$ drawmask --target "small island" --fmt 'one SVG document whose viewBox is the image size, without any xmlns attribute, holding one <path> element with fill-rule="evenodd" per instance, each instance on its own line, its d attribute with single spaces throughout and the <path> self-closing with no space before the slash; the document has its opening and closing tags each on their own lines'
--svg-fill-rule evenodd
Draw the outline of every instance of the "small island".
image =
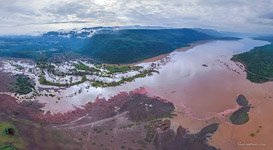
<svg viewBox="0 0 273 150">
<path fill-rule="evenodd" d="M 237 104 L 241 106 L 241 108 L 240 108 L 236 111 L 230 116 L 230 121 L 233 123 L 231 124 L 239 125 L 243 124 L 249 121 L 249 118 L 248 113 L 251 107 L 251 106 L 248 102 L 248 101 L 244 95 L 239 95 L 236 100 Z"/>
</svg>

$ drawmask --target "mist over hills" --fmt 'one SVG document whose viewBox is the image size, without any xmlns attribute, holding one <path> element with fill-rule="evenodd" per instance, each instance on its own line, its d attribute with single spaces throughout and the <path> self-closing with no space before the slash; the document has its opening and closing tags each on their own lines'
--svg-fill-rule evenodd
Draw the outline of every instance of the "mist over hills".
<svg viewBox="0 0 273 150">
<path fill-rule="evenodd" d="M 45 33 L 39 36 L 6 36 L 0 38 L 0 55 L 6 57 L 29 58 L 38 61 L 46 61 L 54 55 L 71 52 L 90 58 L 98 62 L 105 63 L 119 64 L 120 63 L 130 63 L 162 54 L 168 53 L 178 48 L 187 46 L 191 43 L 204 40 L 225 39 L 235 39 L 237 38 L 228 37 L 214 30 L 196 29 L 185 28 L 181 29 L 169 29 L 157 27 L 142 27 L 134 26 L 132 27 L 103 27 L 83 28 L 79 30 L 75 30 L 67 31 L 63 30 L 59 31 L 53 31 Z"/>
</svg>

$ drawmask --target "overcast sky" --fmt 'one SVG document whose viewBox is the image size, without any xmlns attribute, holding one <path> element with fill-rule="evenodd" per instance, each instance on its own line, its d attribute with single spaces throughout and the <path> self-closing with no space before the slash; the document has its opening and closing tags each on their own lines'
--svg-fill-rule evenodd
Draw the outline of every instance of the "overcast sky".
<svg viewBox="0 0 273 150">
<path fill-rule="evenodd" d="M 211 28 L 219 30 L 264 33 L 273 33 L 273 0 L 186 0 L 0 0 L 0 34 L 24 34 L 41 32 L 51 30 L 68 29 L 84 27 L 101 26 L 126 26 L 131 25 L 181 27 L 192 27 Z"/>
</svg>

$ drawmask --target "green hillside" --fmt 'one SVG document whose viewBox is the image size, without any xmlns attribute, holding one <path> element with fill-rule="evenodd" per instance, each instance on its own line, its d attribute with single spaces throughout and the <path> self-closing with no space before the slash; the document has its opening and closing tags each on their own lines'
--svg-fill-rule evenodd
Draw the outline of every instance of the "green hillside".
<svg viewBox="0 0 273 150">
<path fill-rule="evenodd" d="M 247 75 L 247 79 L 248 79 L 253 82 L 257 83 L 261 83 L 269 81 L 273 81 L 273 44 L 269 44 L 264 46 L 258 47 L 256 47 L 252 50 L 251 51 L 236 55 L 233 56 L 232 60 L 234 61 L 238 61 L 242 63 L 246 66 Z M 265 38 L 269 41 L 271 41 L 270 38 Z"/>
<path fill-rule="evenodd" d="M 96 35 L 92 37 L 87 45 L 81 52 L 82 54 L 87 55 L 102 62 L 111 63 L 129 63 L 138 61 L 143 59 L 148 58 L 162 54 L 168 53 L 178 48 L 186 46 L 191 43 L 202 40 L 207 40 L 214 39 L 214 37 L 208 35 L 191 29 L 173 29 L 153 30 L 149 30 L 143 29 L 141 30 L 126 30 L 112 31 Z"/>
<path fill-rule="evenodd" d="M 37 61 L 51 61 L 60 62 L 64 60 L 69 60 L 74 58 L 89 57 L 95 62 L 116 64 L 125 63 L 130 63 L 142 60 L 148 58 L 171 52 L 178 48 L 187 46 L 191 43 L 204 40 L 223 39 L 237 39 L 235 38 L 225 38 L 224 36 L 214 35 L 193 29 L 120 29 L 116 30 L 115 28 L 87 28 L 80 32 L 77 31 L 63 32 L 54 31 L 45 33 L 40 36 L 10 36 L 0 37 L 0 57 L 28 58 Z"/>
</svg>

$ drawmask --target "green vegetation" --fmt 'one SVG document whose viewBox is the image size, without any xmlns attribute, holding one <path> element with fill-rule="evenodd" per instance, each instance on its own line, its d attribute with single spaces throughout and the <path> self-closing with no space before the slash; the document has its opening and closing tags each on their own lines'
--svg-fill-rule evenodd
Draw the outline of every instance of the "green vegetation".
<svg viewBox="0 0 273 150">
<path fill-rule="evenodd" d="M 94 67 L 91 67 L 89 70 L 93 73 L 97 73 L 102 72 L 100 70 Z"/>
<path fill-rule="evenodd" d="M 93 37 L 88 37 L 89 32 L 77 33 L 73 31 L 65 33 L 55 32 L 48 32 L 40 36 L 8 36 L 0 37 L 1 42 L 0 47 L 0 57 L 28 58 L 37 61 L 42 61 L 46 62 L 50 61 L 57 62 L 61 62 L 65 60 L 72 60 L 70 58 L 89 57 L 98 62 L 115 64 L 136 62 L 148 58 L 171 52 L 172 51 L 178 48 L 186 46 L 194 42 L 203 40 L 224 39 L 236 39 L 234 38 L 224 38 L 223 36 L 216 34 L 210 34 L 212 33 L 194 29 L 133 29 L 115 30 L 107 28 L 101 28 Z M 85 38 L 77 38 L 80 37 L 87 37 Z"/>
<path fill-rule="evenodd" d="M 46 79 L 44 75 L 41 75 L 39 78 L 39 83 L 43 85 L 49 85 L 52 84 L 48 81 Z"/>
<path fill-rule="evenodd" d="M 160 29 L 156 30 L 144 29 L 127 29 L 129 30 L 106 31 L 99 34 L 95 34 L 89 41 L 84 48 L 80 51 L 83 55 L 87 55 L 96 60 L 105 63 L 116 64 L 125 63 L 129 63 L 139 61 L 148 58 L 171 52 L 176 49 L 182 47 L 188 46 L 190 43 L 202 40 L 206 40 L 215 39 L 215 37 L 202 33 L 192 29 Z"/>
<path fill-rule="evenodd" d="M 244 95 L 239 95 L 236 100 L 236 101 L 239 105 L 243 107 L 247 107 L 248 105 L 248 101 Z"/>
<path fill-rule="evenodd" d="M 77 70 L 81 70 L 88 71 L 90 68 L 88 66 L 81 62 L 80 62 L 76 64 L 75 63 L 75 67 Z"/>
<path fill-rule="evenodd" d="M 21 95 L 27 94 L 31 92 L 33 92 L 31 91 L 35 88 L 34 87 L 30 80 L 27 76 L 21 75 L 17 75 L 16 78 L 15 82 L 12 83 L 10 88 L 11 88 L 12 91 Z"/>
<path fill-rule="evenodd" d="M 123 65 L 105 65 L 104 68 L 109 71 L 110 74 L 119 73 L 124 73 L 134 70 L 138 70 L 144 67 L 139 66 L 135 66 Z"/>
<path fill-rule="evenodd" d="M 57 83 L 51 82 L 47 80 L 46 79 L 44 75 L 40 75 L 39 78 L 39 83 L 43 85 L 57 86 L 61 87 L 62 86 L 68 87 L 66 86 L 72 86 L 80 84 L 86 81 L 87 81 L 87 80 L 86 76 L 83 76 L 81 80 L 81 81 L 76 82 L 72 83 L 67 83 L 63 84 L 61 83 Z"/>
<path fill-rule="evenodd" d="M 59 149 L 83 149 L 80 147 L 80 143 L 71 137 L 70 138 L 70 134 L 63 130 L 59 130 L 54 128 L 49 128 L 42 123 L 37 122 L 32 120 L 25 119 L 26 117 L 22 115 L 8 115 L 4 113 L 0 115 L 0 150 L 27 150 L 31 149 L 38 150 L 50 150 L 58 148 Z"/>
<path fill-rule="evenodd" d="M 76 70 L 79 70 L 87 72 L 86 73 L 90 72 L 93 73 L 97 73 L 102 72 L 100 70 L 94 67 L 90 67 L 81 62 L 79 62 L 79 63 L 74 65 Z"/>
<path fill-rule="evenodd" d="M 55 66 L 49 63 L 42 61 L 40 61 L 36 63 L 36 66 L 41 69 L 43 70 L 47 70 L 49 72 L 53 74 L 55 74 L 56 70 L 55 72 Z"/>
<path fill-rule="evenodd" d="M 19 137 L 17 128 L 12 124 L 8 122 L 0 122 L 0 150 L 16 150 L 18 148 L 23 149 L 24 145 Z"/>
<path fill-rule="evenodd" d="M 82 76 L 82 80 L 77 82 L 71 83 L 73 82 L 67 83 L 57 83 L 49 81 L 45 78 L 44 72 L 41 73 L 43 74 L 39 76 L 39 80 L 40 84 L 44 85 L 59 86 L 71 86 L 75 85 L 80 84 L 88 80 L 85 76 L 89 74 L 94 74 L 103 77 L 111 77 L 112 74 L 117 73 L 125 73 L 131 71 L 138 71 L 144 67 L 139 66 L 121 65 L 96 65 L 96 67 L 89 67 L 83 63 L 79 62 L 80 63 L 74 64 L 76 70 L 81 70 L 85 72 L 76 71 L 66 74 L 62 74 L 63 76 L 66 75 L 73 75 Z M 106 83 L 101 81 L 93 81 L 92 84 L 95 87 L 112 87 L 117 86 L 123 84 L 127 82 L 131 82 L 137 78 L 142 78 L 147 76 L 148 75 L 152 75 L 152 72 L 156 72 L 157 71 L 149 70 L 145 70 L 140 73 L 132 77 L 124 78 L 117 82 Z M 52 74 L 56 74 L 55 68 L 54 65 L 49 64 L 45 62 L 40 62 L 36 65 L 42 69 L 50 70 Z M 97 68 L 104 68 L 106 71 L 101 72 L 101 70 Z"/>
<path fill-rule="evenodd" d="M 156 72 L 152 70 L 146 70 L 142 72 L 141 73 L 131 77 L 126 78 L 122 78 L 121 80 L 116 82 L 116 81 L 108 83 L 107 82 L 97 81 L 93 81 L 92 84 L 93 87 L 113 87 L 121 85 L 127 82 L 131 82 L 138 78 L 143 78 L 147 76 L 148 75 L 152 75 L 152 72 Z"/>
<path fill-rule="evenodd" d="M 85 40 L 84 39 L 74 38 L 65 38 L 57 36 L 50 36 L 44 35 L 42 36 L 8 36 L 0 37 L 0 41 L 4 41 L 0 46 L 1 51 L 0 52 L 0 57 L 4 57 L 25 58 L 32 59 L 36 61 L 43 61 L 47 62 L 50 58 L 52 58 L 57 55 L 61 55 L 64 54 L 78 50 L 82 48 L 85 42 Z M 59 60 L 61 59 L 65 59 L 63 58 L 59 58 Z"/>
<path fill-rule="evenodd" d="M 114 82 L 116 81 L 108 83 L 100 81 L 94 81 L 92 82 L 92 86 L 97 87 L 112 87 L 116 86 L 121 85 L 127 82 L 131 82 L 135 80 L 137 78 L 143 78 L 147 76 L 148 75 L 152 75 L 152 72 L 156 72 L 157 71 L 149 70 L 145 70 L 140 73 L 134 76 L 126 78 L 122 78 L 120 81 Z M 63 84 L 61 83 L 57 83 L 51 82 L 47 80 L 46 79 L 44 75 L 40 75 L 39 78 L 39 83 L 43 85 L 60 86 L 58 87 L 65 86 L 71 86 L 80 84 L 88 80 L 86 77 L 86 75 L 83 75 L 81 81 L 76 82 L 72 83 L 67 83 Z M 130 70 L 137 70 L 142 68 L 143 67 L 133 66 L 121 66 L 123 67 L 115 66 L 116 67 L 112 66 L 110 70 L 114 72 L 121 71 L 126 71 L 126 72 Z M 108 66 L 107 68 L 109 69 Z"/>
<path fill-rule="evenodd" d="M 239 95 L 236 100 L 236 102 L 242 107 L 236 111 L 230 116 L 230 120 L 233 124 L 238 125 L 244 124 L 245 123 L 249 121 L 249 118 L 248 113 L 250 109 L 250 104 L 248 104 L 248 100 L 243 95 Z"/>
<path fill-rule="evenodd" d="M 240 108 L 240 109 L 233 113 L 230 118 L 231 122 L 236 125 L 240 125 L 245 123 L 249 121 L 248 110 L 243 108 Z"/>
<path fill-rule="evenodd" d="M 236 55 L 233 56 L 231 60 L 240 62 L 245 65 L 247 74 L 247 79 L 248 79 L 252 82 L 259 83 L 263 83 L 269 81 L 273 81 L 273 44 L 268 44 L 270 45 L 260 46 L 262 47 L 257 47 L 252 50 L 251 51 Z"/>
</svg>

